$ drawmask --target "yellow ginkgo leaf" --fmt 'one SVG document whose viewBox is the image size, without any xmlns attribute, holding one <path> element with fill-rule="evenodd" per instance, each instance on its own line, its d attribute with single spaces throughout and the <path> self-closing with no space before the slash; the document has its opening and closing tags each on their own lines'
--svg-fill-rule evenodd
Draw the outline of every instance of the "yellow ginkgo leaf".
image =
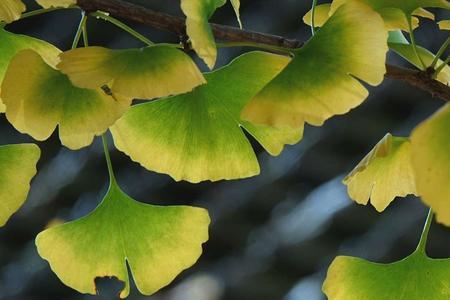
<svg viewBox="0 0 450 300">
<path fill-rule="evenodd" d="M 450 128 L 450 104 L 448 104 L 428 119 L 416 127 L 411 136 L 412 149 L 411 153 L 413 167 L 415 172 L 416 183 L 417 189 L 424 202 L 431 207 L 436 214 L 437 221 L 450 227 L 450 140 L 449 136 Z"/>
<path fill-rule="evenodd" d="M 1 0 L 0 3 L 0 21 L 7 22 L 5 23 L 10 23 L 16 20 L 20 19 L 21 15 L 26 9 L 26 7 L 24 3 L 20 0 Z"/>
<path fill-rule="evenodd" d="M 425 9 L 420 7 L 421 8 L 417 8 L 412 14 L 413 16 L 417 16 L 429 19 L 434 21 L 435 19 L 435 15 L 431 12 Z"/>
<path fill-rule="evenodd" d="M 61 143 L 72 149 L 78 149 L 90 144 L 95 136 L 104 133 L 123 113 L 129 107 L 131 99 L 122 97 L 115 97 L 108 95 L 101 89 L 94 90 L 78 88 L 72 85 L 68 77 L 45 63 L 39 54 L 31 50 L 22 50 L 12 60 L 5 75 L 1 90 L 1 96 L 6 108 L 6 116 L 10 123 L 19 131 L 30 135 L 37 140 L 44 140 L 48 138 L 58 125 Z"/>
<path fill-rule="evenodd" d="M 20 208 L 26 199 L 30 186 L 30 182 L 36 173 L 36 165 L 40 155 L 40 151 L 39 147 L 33 144 L 18 144 L 16 145 L 8 145 L 0 146 L 0 227 L 4 225 L 11 216 L 14 213 Z"/>
<path fill-rule="evenodd" d="M 140 49 L 114 50 L 101 47 L 88 47 L 71 50 L 60 55 L 61 62 L 58 66 L 62 73 L 68 75 L 74 85 L 83 88 L 98 88 L 104 85 L 108 84 L 113 92 L 132 98 L 149 99 L 188 92 L 198 85 L 205 83 L 205 79 L 188 55 L 176 48 L 165 45 L 156 45 Z"/>
<path fill-rule="evenodd" d="M 240 0 L 230 0 L 231 3 L 235 12 L 235 14 L 237 18 L 240 27 L 242 30 L 242 22 L 240 16 Z"/>
<path fill-rule="evenodd" d="M 314 16 L 314 22 L 316 27 L 322 27 L 326 22 L 329 18 L 330 9 L 331 7 L 331 3 L 324 3 L 326 4 L 321 4 L 316 6 Z M 312 10 L 311 10 L 306 14 L 304 15 L 303 19 L 304 23 L 310 26 L 312 26 Z"/>
<path fill-rule="evenodd" d="M 245 108 L 242 115 L 244 119 L 253 123 L 262 124 L 297 127 L 302 125 L 305 121 L 313 125 L 321 125 L 329 118 L 335 115 L 343 114 L 362 103 L 368 95 L 368 90 L 357 80 L 359 79 L 373 85 L 379 85 L 384 80 L 387 45 L 387 35 L 382 18 L 368 6 L 357 2 L 351 2 L 339 8 L 336 12 L 314 36 L 300 49 L 294 51 L 295 56 L 288 66 L 258 94 L 249 103 Z"/>
<path fill-rule="evenodd" d="M 36 2 L 44 8 L 59 7 L 61 7 L 66 8 L 76 4 L 76 0 L 36 0 Z"/>
<path fill-rule="evenodd" d="M 441 30 L 450 30 L 450 20 L 443 20 L 438 22 L 438 25 Z"/>
<path fill-rule="evenodd" d="M 380 212 L 384 210 L 396 197 L 403 197 L 412 194 L 417 195 L 413 170 L 411 164 L 410 150 L 411 148 L 410 142 L 407 138 L 397 137 L 387 134 L 367 155 L 344 180 L 344 184 L 347 185 L 350 198 L 360 204 L 366 205 L 370 199 L 371 204 Z"/>
</svg>

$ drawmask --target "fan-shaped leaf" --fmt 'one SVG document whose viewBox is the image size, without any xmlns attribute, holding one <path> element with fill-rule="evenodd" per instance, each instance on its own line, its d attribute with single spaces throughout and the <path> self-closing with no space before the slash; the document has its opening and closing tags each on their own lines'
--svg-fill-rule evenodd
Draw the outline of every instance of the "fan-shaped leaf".
<svg viewBox="0 0 450 300">
<path fill-rule="evenodd" d="M 1 1 L 0 2 L 0 21 L 7 22 L 5 23 L 10 23 L 16 20 L 20 19 L 21 15 L 26 9 L 26 7 L 24 3 L 20 0 L 3 0 Z"/>
<path fill-rule="evenodd" d="M 376 300 L 385 299 L 408 300 L 446 300 L 450 298 L 450 259 L 431 259 L 416 251 L 414 254 L 401 261 L 390 264 L 386 264 L 372 263 L 359 258 L 342 256 L 336 258 L 328 270 L 327 278 L 324 284 L 323 289 L 329 300 Z"/>
<path fill-rule="evenodd" d="M 59 7 L 61 7 L 66 8 L 76 4 L 76 0 L 36 0 L 36 2 L 44 8 Z"/>
<path fill-rule="evenodd" d="M 39 147 L 33 144 L 18 144 L 16 145 L 10 145 L 0 146 L 0 227 L 4 225 L 13 213 L 14 213 L 19 209 L 26 199 L 30 186 L 30 182 L 36 173 L 36 165 L 40 155 L 40 151 Z"/>
<path fill-rule="evenodd" d="M 157 45 L 141 49 L 115 50 L 99 47 L 78 48 L 61 54 L 61 63 L 57 66 L 62 72 L 68 75 L 74 85 L 84 88 L 98 88 L 106 84 L 110 86 L 112 91 L 131 98 L 149 99 L 187 92 L 199 85 L 205 83 L 203 76 L 189 56 L 177 49 L 166 45 Z"/>
<path fill-rule="evenodd" d="M 438 25 L 441 30 L 450 30 L 450 20 L 443 20 L 438 22 Z"/>
<path fill-rule="evenodd" d="M 450 147 L 450 139 L 448 134 L 450 131 L 450 106 L 448 103 L 434 115 L 419 125 L 413 132 L 411 137 L 412 147 L 412 162 L 415 173 L 416 183 L 417 189 L 423 201 L 435 211 L 437 220 L 450 227 L 450 153 L 448 150 Z"/>
<path fill-rule="evenodd" d="M 234 60 L 230 65 L 205 75 L 208 83 L 195 89 L 189 93 L 134 106 L 111 128 L 117 148 L 145 167 L 150 170 L 168 174 L 177 180 L 186 180 L 192 182 L 208 180 L 234 179 L 253 176 L 259 173 L 259 166 L 254 151 L 240 126 L 244 128 L 260 142 L 267 151 L 273 155 L 279 154 L 285 144 L 293 144 L 301 139 L 302 130 L 287 128 L 276 128 L 251 124 L 240 120 L 239 115 L 243 106 L 289 62 L 290 58 L 262 52 L 250 52 Z"/>
<path fill-rule="evenodd" d="M 303 48 L 294 51 L 295 56 L 291 63 L 250 102 L 243 111 L 243 118 L 252 122 L 261 124 L 300 126 L 305 121 L 313 125 L 322 125 L 325 120 L 337 114 L 342 114 L 359 105 L 367 97 L 368 92 L 356 78 L 363 80 L 372 85 L 376 85 L 382 82 L 385 71 L 385 60 L 387 49 L 387 33 L 384 28 L 383 22 L 379 15 L 366 5 L 353 2 L 341 7 Z"/>
<path fill-rule="evenodd" d="M 31 50 L 23 50 L 17 54 L 11 62 L 5 75 L 2 86 L 2 98 L 6 108 L 6 117 L 13 126 L 22 133 L 26 133 L 38 140 L 44 140 L 48 138 L 59 123 L 59 131 L 61 142 L 71 149 L 78 149 L 91 143 L 95 135 L 100 135 L 120 117 L 130 104 L 130 99 L 109 96 L 100 89 L 96 90 L 81 89 L 73 86 L 67 76 L 47 65 L 37 53 Z"/>
<path fill-rule="evenodd" d="M 370 199 L 373 206 L 379 211 L 383 211 L 397 196 L 402 197 L 412 194 L 417 195 L 413 170 L 411 165 L 410 146 L 410 142 L 407 138 L 397 137 L 387 134 L 344 180 L 344 184 L 348 185 L 348 192 L 350 197 L 358 203 L 366 205 Z"/>
<path fill-rule="evenodd" d="M 208 227 L 210 220 L 207 211 L 203 209 L 185 206 L 157 206 L 140 203 L 134 200 L 121 191 L 117 185 L 113 183 L 103 201 L 95 211 L 83 218 L 63 225 L 50 228 L 39 234 L 36 239 L 36 243 L 40 256 L 48 261 L 52 269 L 64 283 L 82 293 L 96 294 L 96 289 L 94 281 L 97 277 L 114 277 L 124 282 L 125 286 L 120 295 L 123 299 L 128 296 L 130 289 L 127 267 L 128 263 L 137 287 L 143 294 L 150 295 L 171 282 L 180 272 L 194 264 L 202 253 L 202 244 L 208 240 Z"/>
<path fill-rule="evenodd" d="M 14 34 L 7 31 L 3 29 L 0 29 L 0 85 L 3 80 L 5 74 L 10 61 L 20 50 L 27 49 L 32 49 L 40 54 L 47 63 L 55 67 L 59 60 L 58 57 L 60 50 L 48 43 L 44 41 L 27 36 L 23 35 Z M 0 112 L 4 112 L 5 108 L 0 98 Z"/>
<path fill-rule="evenodd" d="M 386 26 L 389 30 L 395 30 L 399 29 L 409 31 L 408 20 L 414 15 L 430 18 L 434 18 L 434 15 L 430 12 L 421 9 L 421 8 L 428 7 L 450 9 L 450 3 L 446 0 L 404 0 L 400 1 L 396 0 L 334 0 L 332 4 L 330 13 L 332 14 L 337 8 L 346 3 L 352 1 L 358 1 L 367 4 L 379 13 L 384 19 Z M 413 18 L 417 22 L 419 21 Z"/>
</svg>

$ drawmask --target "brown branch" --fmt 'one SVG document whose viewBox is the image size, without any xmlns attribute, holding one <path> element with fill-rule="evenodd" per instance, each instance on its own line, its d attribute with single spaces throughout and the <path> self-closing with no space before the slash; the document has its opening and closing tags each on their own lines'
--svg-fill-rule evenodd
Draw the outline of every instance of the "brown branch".
<svg viewBox="0 0 450 300">
<path fill-rule="evenodd" d="M 120 0 L 77 0 L 77 5 L 84 10 L 88 12 L 93 12 L 98 10 L 106 12 L 113 16 L 142 24 L 158 29 L 174 33 L 184 40 L 186 36 L 185 29 L 185 19 L 183 18 L 156 11 Z M 279 36 L 250 31 L 239 29 L 235 27 L 228 26 L 211 23 L 212 30 L 216 39 L 229 42 L 261 44 L 285 48 L 298 48 L 302 46 L 304 42 L 294 39 L 288 39 Z M 434 97 L 437 97 L 450 102 L 450 87 L 432 79 L 428 73 L 387 65 L 387 70 L 386 77 L 402 81 L 429 93 Z"/>
</svg>

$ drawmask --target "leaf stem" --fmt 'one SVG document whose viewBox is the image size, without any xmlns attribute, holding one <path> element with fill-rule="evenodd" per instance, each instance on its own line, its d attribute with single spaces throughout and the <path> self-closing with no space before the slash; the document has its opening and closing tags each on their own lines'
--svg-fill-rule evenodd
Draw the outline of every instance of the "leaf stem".
<svg viewBox="0 0 450 300">
<path fill-rule="evenodd" d="M 313 37 L 315 34 L 315 13 L 317 4 L 317 0 L 313 0 L 312 2 L 311 15 L 311 31 Z"/>
<path fill-rule="evenodd" d="M 139 40 L 148 45 L 153 45 L 154 43 L 147 38 L 130 27 L 122 22 L 110 16 L 106 13 L 99 11 L 91 13 L 91 16 L 103 19 L 111 23 L 130 34 Z"/>
<path fill-rule="evenodd" d="M 434 78 L 436 78 L 439 73 L 446 67 L 444 66 L 447 66 L 450 61 L 450 54 L 443 62 L 442 64 L 437 67 L 434 74 L 433 75 Z"/>
<path fill-rule="evenodd" d="M 78 45 L 83 31 L 83 28 L 85 28 L 86 24 L 87 17 L 84 11 L 81 12 L 82 17 L 79 24 L 76 34 L 73 41 L 71 49 L 73 49 L 77 48 Z"/>
<path fill-rule="evenodd" d="M 110 181 L 111 184 L 115 184 L 117 183 L 115 177 L 113 169 L 109 151 L 107 140 L 106 133 L 101 136 L 102 138 L 103 147 L 106 161 L 107 163 L 108 170 Z"/>
<path fill-rule="evenodd" d="M 52 7 L 50 8 L 43 8 L 27 12 L 22 14 L 20 18 L 20 20 L 30 17 L 35 16 L 46 13 L 51 12 L 57 10 L 61 10 L 66 8 L 58 7 Z M 78 8 L 76 7 L 68 7 L 71 8 Z"/>
<path fill-rule="evenodd" d="M 448 37 L 446 41 L 444 43 L 440 48 L 436 54 L 434 59 L 431 64 L 430 67 L 434 69 L 437 64 L 439 60 L 439 59 L 446 50 L 450 44 L 450 37 Z"/>
<path fill-rule="evenodd" d="M 413 47 L 413 52 L 420 62 L 422 66 L 422 70 L 426 69 L 426 66 L 424 62 L 420 56 L 418 52 L 415 36 L 413 27 L 412 26 L 412 18 L 411 16 L 408 20 L 409 33 L 411 41 L 412 49 Z"/>
<path fill-rule="evenodd" d="M 434 214 L 431 208 L 430 208 L 428 213 L 426 221 L 421 235 L 418 246 L 417 247 L 416 252 L 418 252 L 426 255 L 426 248 L 428 236 L 433 219 L 434 215 Z"/>
</svg>

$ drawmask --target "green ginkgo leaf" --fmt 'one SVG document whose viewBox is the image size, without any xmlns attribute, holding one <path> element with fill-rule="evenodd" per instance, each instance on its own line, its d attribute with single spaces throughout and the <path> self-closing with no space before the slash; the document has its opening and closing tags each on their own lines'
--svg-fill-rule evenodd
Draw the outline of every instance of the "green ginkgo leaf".
<svg viewBox="0 0 450 300">
<path fill-rule="evenodd" d="M 361 204 L 366 205 L 370 199 L 371 204 L 380 212 L 384 210 L 396 197 L 403 197 L 412 194 L 417 195 L 413 170 L 411 163 L 411 147 L 409 139 L 400 137 L 395 137 L 388 133 L 367 155 L 344 180 L 344 184 L 347 185 L 350 198 Z"/>
<path fill-rule="evenodd" d="M 59 60 L 58 56 L 60 52 L 56 47 L 44 41 L 24 35 L 14 34 L 0 28 L 0 84 L 2 82 L 8 66 L 12 58 L 20 51 L 26 49 L 32 49 L 40 54 L 46 62 L 52 66 L 56 66 Z M 0 98 L 0 112 L 4 112 L 5 108 Z"/>
<path fill-rule="evenodd" d="M 36 0 L 36 2 L 44 8 L 59 7 L 67 8 L 71 6 L 76 4 L 76 0 Z"/>
<path fill-rule="evenodd" d="M 284 68 L 289 61 L 287 57 L 261 52 L 250 52 L 234 60 L 230 65 L 205 75 L 208 84 L 195 88 L 192 92 L 134 106 L 111 128 L 116 147 L 149 170 L 168 174 L 176 180 L 186 180 L 192 182 L 208 180 L 235 179 L 253 176 L 259 174 L 259 165 L 255 154 L 241 127 L 256 138 L 263 147 L 272 155 L 280 154 L 285 144 L 294 144 L 302 138 L 302 129 L 293 129 L 288 127 L 276 128 L 251 124 L 240 120 L 239 115 L 243 106 L 265 85 Z"/>
<path fill-rule="evenodd" d="M 441 30 L 450 30 L 450 20 L 443 20 L 438 22 L 438 25 Z"/>
<path fill-rule="evenodd" d="M 194 87 L 205 83 L 203 76 L 189 56 L 178 49 L 165 45 L 156 45 L 140 49 L 114 50 L 101 47 L 88 47 L 71 50 L 60 55 L 61 61 L 58 68 L 69 77 L 74 85 L 84 88 L 98 88 L 104 85 L 108 84 L 113 92 L 132 98 L 147 99 L 157 98 L 191 91 Z"/>
<path fill-rule="evenodd" d="M 368 96 L 368 92 L 358 80 L 362 80 L 372 85 L 377 85 L 382 82 L 386 71 L 385 66 L 387 47 L 387 34 L 382 20 L 379 15 L 366 5 L 356 2 L 352 2 L 340 7 L 337 11 L 317 33 L 300 49 L 294 51 L 295 56 L 289 65 L 257 95 L 250 102 L 243 111 L 243 118 L 254 123 L 279 126 L 286 125 L 294 127 L 301 126 L 305 121 L 313 125 L 321 125 L 329 118 L 335 115 L 342 114 L 359 105 Z"/>
<path fill-rule="evenodd" d="M 324 3 L 326 4 L 321 4 L 316 6 L 315 8 L 314 19 L 314 23 L 315 27 L 322 27 L 326 22 L 329 18 L 330 9 L 331 7 L 331 3 Z M 304 15 L 303 20 L 304 23 L 310 26 L 312 26 L 312 9 L 311 9 Z"/>
<path fill-rule="evenodd" d="M 436 214 L 436 220 L 450 227 L 450 151 L 448 151 L 450 144 L 450 139 L 448 135 L 450 131 L 450 105 L 448 104 L 431 117 L 416 127 L 411 136 L 412 149 L 411 153 L 413 166 L 415 173 L 416 183 L 417 189 L 424 202 L 431 207 Z"/>
<path fill-rule="evenodd" d="M 389 32 L 389 48 L 409 62 L 418 68 L 422 68 L 422 64 L 415 53 L 413 48 L 404 37 L 402 33 L 397 31 Z M 436 56 L 428 50 L 422 47 L 417 46 L 417 50 L 418 54 L 426 65 L 431 65 L 431 64 Z M 447 64 L 436 77 L 436 79 L 445 84 L 448 85 L 450 84 L 450 68 Z M 439 59 L 438 61 L 438 65 L 444 62 Z"/>
<path fill-rule="evenodd" d="M 40 151 L 39 147 L 33 144 L 18 144 L 16 145 L 10 145 L 0 146 L 0 227 L 6 223 L 13 213 L 15 213 L 22 205 L 26 199 L 30 186 L 30 182 L 36 173 L 36 165 L 40 156 Z"/>
<path fill-rule="evenodd" d="M 390 299 L 403 300 L 446 300 L 450 299 L 450 259 L 432 259 L 417 250 L 415 253 L 403 260 L 390 264 L 373 263 L 359 258 L 343 256 L 337 257 L 329 268 L 326 280 L 323 286 L 323 291 L 327 295 L 329 300 L 372 300 Z"/>
<path fill-rule="evenodd" d="M 199 56 L 206 64 L 211 69 L 213 69 L 217 58 L 217 51 L 214 36 L 211 28 L 209 24 L 209 20 L 217 9 L 225 4 L 227 0 L 181 0 L 181 8 L 186 17 L 186 31 L 188 36 L 189 36 L 192 47 Z M 239 14 L 240 0 L 231 0 L 231 2 L 235 11 L 240 25 L 241 25 Z"/>
<path fill-rule="evenodd" d="M 104 133 L 123 113 L 129 107 L 131 99 L 122 97 L 115 97 L 108 95 L 101 89 L 94 90 L 84 89 L 73 86 L 68 77 L 45 63 L 39 54 L 31 50 L 22 50 L 12 59 L 4 78 L 1 91 L 1 96 L 6 108 L 6 116 L 9 122 L 19 131 L 30 135 L 37 140 L 44 140 L 48 138 L 58 125 L 61 142 L 71 149 L 78 149 L 90 144 L 95 136 Z"/>
<path fill-rule="evenodd" d="M 368 5 L 378 12 L 384 19 L 387 29 L 391 30 L 395 30 L 399 29 L 409 31 L 408 21 L 412 19 L 414 21 L 413 15 L 429 18 L 434 18 L 433 14 L 427 11 L 421 9 L 421 8 L 428 7 L 450 9 L 450 3 L 446 0 L 369 0 L 334 0 L 331 6 L 330 14 L 331 14 L 342 5 L 351 1 L 356 1 L 364 3 Z"/>
<path fill-rule="evenodd" d="M 187 206 L 155 206 L 138 202 L 128 196 L 113 181 L 107 194 L 95 211 L 81 219 L 48 229 L 39 234 L 36 239 L 37 248 L 40 256 L 48 261 L 52 269 L 63 283 L 82 293 L 96 294 L 95 279 L 99 277 L 114 277 L 126 284 L 120 294 L 120 298 L 126 298 L 130 292 L 127 264 L 130 268 L 135 283 L 140 292 L 146 295 L 150 295 L 167 285 L 181 272 L 194 264 L 202 253 L 202 244 L 208 240 L 209 215 L 206 210 Z"/>
<path fill-rule="evenodd" d="M 26 9 L 26 7 L 24 3 L 20 0 L 4 0 L 0 1 L 0 21 L 8 23 L 10 23 L 16 20 L 20 19 L 21 15 Z"/>
</svg>

